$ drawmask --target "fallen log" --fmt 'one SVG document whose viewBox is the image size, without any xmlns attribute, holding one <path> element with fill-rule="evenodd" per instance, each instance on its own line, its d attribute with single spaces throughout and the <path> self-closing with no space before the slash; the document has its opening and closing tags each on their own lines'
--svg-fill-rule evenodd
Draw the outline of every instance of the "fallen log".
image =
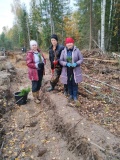
<svg viewBox="0 0 120 160">
<path fill-rule="evenodd" d="M 5 56 L 0 56 L 0 61 L 6 60 L 8 58 Z"/>
<path fill-rule="evenodd" d="M 120 63 L 116 60 L 108 60 L 95 58 L 84 58 L 84 60 L 91 60 L 92 62 L 92 60 L 96 61 L 100 61 L 108 63 L 112 63 L 116 64 Z"/>
<path fill-rule="evenodd" d="M 101 89 L 101 87 L 89 84 L 85 82 L 81 82 L 81 83 L 89 86 L 93 88 L 100 89 Z"/>
<path fill-rule="evenodd" d="M 83 89 L 88 93 L 93 96 L 95 96 L 96 93 L 96 97 L 100 97 L 102 101 L 104 98 L 105 101 L 111 103 L 116 104 L 118 103 L 114 101 L 113 98 L 108 95 L 104 94 L 102 94 L 102 93 L 97 91 L 94 93 L 90 91 L 84 87 L 81 88 Z M 118 98 L 118 97 L 117 96 L 117 98 Z"/>
<path fill-rule="evenodd" d="M 113 57 L 116 58 L 120 58 L 120 55 L 115 53 L 116 52 L 112 52 Z"/>
<path fill-rule="evenodd" d="M 115 86 L 112 86 L 104 82 L 93 78 L 85 74 L 83 74 L 84 77 L 88 77 L 87 78 L 102 84 L 114 89 L 120 91 L 120 89 Z"/>
</svg>

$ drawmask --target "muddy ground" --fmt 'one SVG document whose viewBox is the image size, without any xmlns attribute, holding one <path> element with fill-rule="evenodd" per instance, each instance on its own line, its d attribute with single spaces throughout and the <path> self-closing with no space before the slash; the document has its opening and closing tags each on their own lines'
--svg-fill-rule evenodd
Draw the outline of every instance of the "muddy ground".
<svg viewBox="0 0 120 160">
<path fill-rule="evenodd" d="M 79 103 L 74 105 L 74 102 L 68 102 L 67 98 L 63 94 L 63 86 L 59 83 L 54 92 L 45 92 L 49 85 L 50 75 L 49 62 L 47 59 L 46 71 L 46 75 L 44 76 L 43 83 L 40 94 L 41 98 L 41 104 L 37 105 L 33 102 L 31 91 L 28 96 L 28 101 L 26 105 L 19 106 L 15 104 L 14 96 L 8 100 L 9 107 L 4 115 L 1 120 L 4 127 L 5 132 L 2 149 L 0 154 L 1 156 L 1 160 L 47 160 L 119 160 L 120 158 L 119 119 L 119 108 L 120 110 L 119 99 L 115 95 L 119 96 L 119 91 L 114 90 L 115 94 L 108 98 L 101 96 L 102 93 L 108 96 L 107 91 L 111 95 L 112 90 L 105 86 L 103 87 L 100 83 L 99 85 L 84 77 L 83 82 L 79 87 Z M 85 60 L 85 63 L 82 65 L 83 73 L 91 77 L 107 83 L 109 79 L 113 86 L 119 87 L 119 76 L 115 79 L 113 78 L 115 75 L 113 71 L 111 72 L 102 73 L 106 68 L 106 63 L 101 62 L 97 64 L 97 68 L 95 65 L 95 61 L 91 61 Z M 11 94 L 25 87 L 31 86 L 31 83 L 28 78 L 27 73 L 27 68 L 24 60 L 17 61 L 13 57 L 9 59 L 16 68 L 17 70 L 17 75 L 11 83 Z M 110 65 L 114 69 L 116 74 L 119 75 L 119 65 L 114 65 Z M 86 85 L 89 84 L 100 87 L 101 92 L 96 90 L 96 88 Z M 114 101 L 118 102 L 115 105 Z M 114 107 L 114 109 L 110 108 Z"/>
</svg>

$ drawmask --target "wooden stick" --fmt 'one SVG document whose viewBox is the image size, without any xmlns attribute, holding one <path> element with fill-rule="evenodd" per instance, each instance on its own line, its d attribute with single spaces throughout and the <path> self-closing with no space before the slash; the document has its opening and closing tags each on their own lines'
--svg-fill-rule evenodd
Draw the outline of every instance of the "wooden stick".
<svg viewBox="0 0 120 160">
<path fill-rule="evenodd" d="M 116 86 L 112 86 L 106 83 L 99 80 L 97 80 L 93 78 L 92 78 L 89 76 L 85 74 L 82 75 L 92 80 L 100 83 L 114 89 L 120 91 L 120 89 L 115 87 Z"/>
<path fill-rule="evenodd" d="M 109 63 L 113 63 L 117 64 L 120 63 L 116 60 L 108 60 L 95 58 L 84 58 L 84 60 L 92 60 L 105 62 Z"/>
<path fill-rule="evenodd" d="M 101 151 L 105 152 L 105 149 L 91 141 L 91 140 L 88 139 L 88 140 L 90 143 L 90 144 L 94 145 L 100 149 Z"/>
<path fill-rule="evenodd" d="M 112 54 L 114 58 L 118 58 L 119 57 L 120 59 L 120 55 L 115 53 L 116 52 L 112 52 Z"/>
<path fill-rule="evenodd" d="M 102 52 L 103 53 L 104 53 L 103 50 L 102 50 L 94 39 L 92 39 L 93 41 Z"/>
<path fill-rule="evenodd" d="M 4 140 L 3 140 L 0 150 L 0 155 L 2 155 L 2 151 L 4 144 Z"/>
<path fill-rule="evenodd" d="M 67 130 L 67 134 L 68 132 L 69 131 L 77 126 L 82 120 L 81 118 L 76 124 L 69 129 Z"/>
<path fill-rule="evenodd" d="M 92 87 L 92 88 L 101 89 L 101 87 L 96 86 L 89 84 L 85 82 L 81 82 L 81 83 Z"/>
<path fill-rule="evenodd" d="M 106 94 L 102 94 L 96 91 L 97 94 L 103 99 L 109 98 L 108 99 L 110 100 L 108 101 L 114 104 L 116 104 L 116 102 L 112 100 L 114 99 L 110 97 L 105 95 Z M 84 87 L 80 87 L 86 90 L 85 91 L 92 95 L 94 94 L 85 88 Z M 118 97 L 117 96 L 117 98 L 118 98 Z"/>
<path fill-rule="evenodd" d="M 87 89 L 83 87 L 85 90 L 87 92 L 92 95 L 94 94 Z"/>
</svg>

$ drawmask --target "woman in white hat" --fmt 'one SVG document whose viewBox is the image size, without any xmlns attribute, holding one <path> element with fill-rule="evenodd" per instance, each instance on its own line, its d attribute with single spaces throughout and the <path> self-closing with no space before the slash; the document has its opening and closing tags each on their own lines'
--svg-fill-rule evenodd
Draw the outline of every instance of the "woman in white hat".
<svg viewBox="0 0 120 160">
<path fill-rule="evenodd" d="M 39 91 L 41 86 L 42 79 L 44 74 L 44 65 L 46 62 L 46 61 L 43 54 L 41 52 L 39 48 L 38 50 L 38 45 L 36 41 L 35 40 L 31 40 L 30 42 L 30 46 L 31 50 L 27 52 L 26 62 L 28 67 L 28 72 L 29 78 L 32 82 L 32 93 L 34 98 L 34 102 L 36 103 L 40 103 L 39 95 Z"/>
</svg>

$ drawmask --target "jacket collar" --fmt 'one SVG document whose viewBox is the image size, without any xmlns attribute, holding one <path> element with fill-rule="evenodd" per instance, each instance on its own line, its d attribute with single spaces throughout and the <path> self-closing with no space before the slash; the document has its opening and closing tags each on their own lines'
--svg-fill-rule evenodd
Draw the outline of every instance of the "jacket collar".
<svg viewBox="0 0 120 160">
<path fill-rule="evenodd" d="M 34 53 L 34 51 L 32 50 L 28 51 L 31 53 Z M 39 52 L 42 50 L 38 49 L 36 50 Z"/>
<path fill-rule="evenodd" d="M 73 50 L 74 52 L 77 48 L 78 47 L 74 46 Z"/>
<path fill-rule="evenodd" d="M 57 42 L 56 50 L 57 48 L 58 50 L 59 45 Z M 50 49 L 53 49 L 53 45 L 52 46 L 51 44 Z"/>
<path fill-rule="evenodd" d="M 77 48 L 75 45 L 73 48 L 73 50 L 74 52 Z M 64 50 L 67 51 L 67 48 L 65 46 Z"/>
</svg>

